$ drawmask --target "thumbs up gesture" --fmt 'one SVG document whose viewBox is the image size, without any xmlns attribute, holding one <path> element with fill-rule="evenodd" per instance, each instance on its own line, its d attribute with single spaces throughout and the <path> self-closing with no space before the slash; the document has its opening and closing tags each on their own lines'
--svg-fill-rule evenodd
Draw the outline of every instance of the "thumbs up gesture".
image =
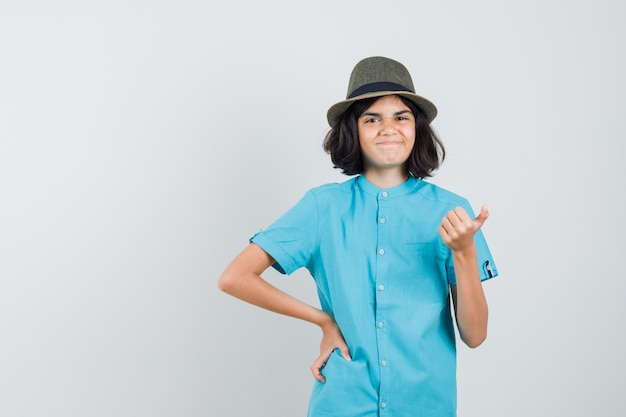
<svg viewBox="0 0 626 417">
<path fill-rule="evenodd" d="M 449 211 L 446 217 L 443 218 L 439 228 L 439 232 L 445 244 L 453 251 L 461 251 L 465 249 L 471 248 L 474 244 L 473 238 L 475 234 L 483 225 L 489 216 L 488 206 L 483 205 L 478 216 L 473 220 L 462 207 L 458 206 L 453 210 Z"/>
</svg>

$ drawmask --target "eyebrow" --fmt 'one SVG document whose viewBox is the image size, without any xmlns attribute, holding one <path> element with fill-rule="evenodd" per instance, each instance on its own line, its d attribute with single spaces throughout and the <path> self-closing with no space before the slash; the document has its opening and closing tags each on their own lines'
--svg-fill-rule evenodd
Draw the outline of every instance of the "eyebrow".
<svg viewBox="0 0 626 417">
<path fill-rule="evenodd" d="M 382 114 L 373 112 L 369 112 L 365 111 L 361 116 L 361 117 L 368 116 L 372 116 L 382 118 Z M 411 113 L 411 111 L 407 109 L 408 110 L 401 110 L 399 111 L 394 113 L 393 116 L 396 116 L 407 113 Z"/>
</svg>

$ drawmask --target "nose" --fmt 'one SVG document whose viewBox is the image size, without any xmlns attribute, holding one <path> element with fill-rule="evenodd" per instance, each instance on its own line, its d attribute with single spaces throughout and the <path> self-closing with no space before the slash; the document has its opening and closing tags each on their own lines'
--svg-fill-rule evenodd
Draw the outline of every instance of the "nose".
<svg viewBox="0 0 626 417">
<path fill-rule="evenodd" d="M 395 118 L 391 117 L 387 118 L 381 118 L 381 132 L 386 133 L 391 133 L 395 132 L 396 128 Z"/>
</svg>

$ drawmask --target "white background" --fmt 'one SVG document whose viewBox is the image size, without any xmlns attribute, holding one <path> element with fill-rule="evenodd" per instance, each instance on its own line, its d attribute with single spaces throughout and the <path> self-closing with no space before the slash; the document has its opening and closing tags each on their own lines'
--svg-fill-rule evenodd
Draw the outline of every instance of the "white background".
<svg viewBox="0 0 626 417">
<path fill-rule="evenodd" d="M 502 276 L 485 284 L 491 312 L 489 338 L 477 351 L 459 346 L 459 416 L 624 416 L 623 390 L 626 383 L 624 325 L 624 236 L 626 69 L 626 2 L 605 0 L 450 1 L 210 1 L 2 1 L 0 9 L 0 416 L 303 416 L 313 381 L 308 368 L 317 355 L 320 332 L 314 326 L 252 307 L 220 293 L 215 286 L 219 274 L 256 231 L 267 226 L 315 185 L 344 179 L 321 149 L 327 107 L 344 97 L 350 70 L 361 57 L 382 55 L 399 60 L 411 70 L 417 91 L 435 102 L 440 112 L 433 125 L 447 147 L 448 157 L 433 182 L 467 197 L 476 209 L 488 202 L 492 215 L 484 229 Z M 313 282 L 303 270 L 287 278 L 270 271 L 265 278 L 316 305 Z"/>
</svg>

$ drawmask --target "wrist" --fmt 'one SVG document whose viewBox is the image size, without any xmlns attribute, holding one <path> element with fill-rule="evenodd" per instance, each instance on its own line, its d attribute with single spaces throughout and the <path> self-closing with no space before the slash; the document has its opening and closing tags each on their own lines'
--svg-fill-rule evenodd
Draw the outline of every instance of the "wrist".
<svg viewBox="0 0 626 417">
<path fill-rule="evenodd" d="M 462 248 L 456 249 L 452 249 L 452 254 L 453 258 L 460 260 L 476 260 L 476 248 L 473 242 L 468 246 Z"/>
<path fill-rule="evenodd" d="M 316 324 L 324 331 L 326 330 L 337 326 L 333 316 L 329 313 L 325 311 L 319 309 L 320 313 L 319 318 L 320 319 L 316 320 Z"/>
</svg>

